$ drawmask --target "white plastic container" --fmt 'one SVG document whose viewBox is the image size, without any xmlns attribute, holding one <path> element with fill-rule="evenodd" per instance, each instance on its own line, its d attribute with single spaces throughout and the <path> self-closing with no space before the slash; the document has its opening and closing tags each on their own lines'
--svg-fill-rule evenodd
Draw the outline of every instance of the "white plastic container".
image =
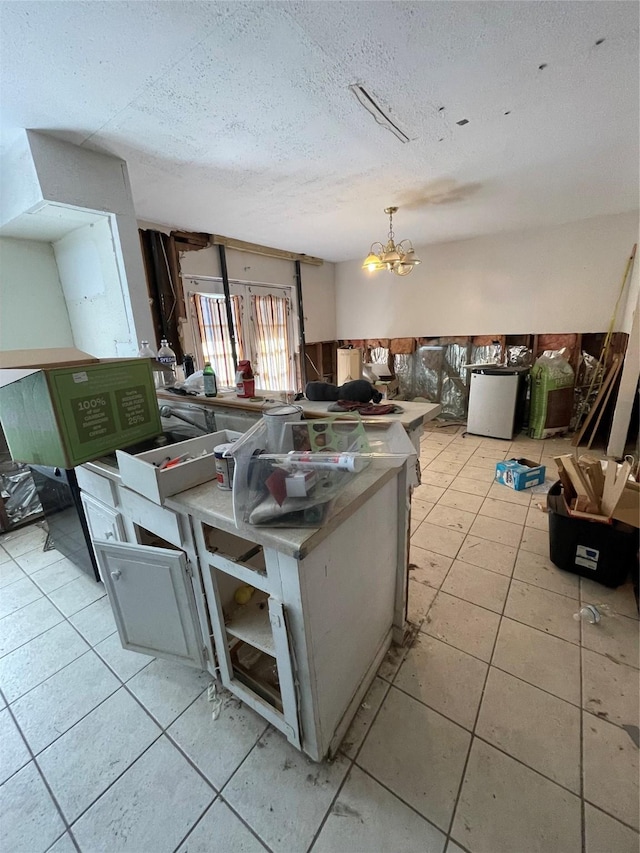
<svg viewBox="0 0 640 853">
<path fill-rule="evenodd" d="M 263 413 L 266 428 L 267 442 L 267 448 L 269 452 L 276 453 L 281 452 L 283 438 L 284 424 L 292 422 L 302 420 L 302 408 L 291 405 L 282 405 L 270 409 L 266 409 Z"/>
</svg>

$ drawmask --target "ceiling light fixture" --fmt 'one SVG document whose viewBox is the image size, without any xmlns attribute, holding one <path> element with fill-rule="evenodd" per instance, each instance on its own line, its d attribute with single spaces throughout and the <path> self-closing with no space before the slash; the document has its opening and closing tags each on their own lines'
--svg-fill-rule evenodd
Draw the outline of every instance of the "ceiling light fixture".
<svg viewBox="0 0 640 853">
<path fill-rule="evenodd" d="M 403 276 L 410 274 L 415 266 L 421 263 L 420 259 L 416 257 L 411 240 L 402 240 L 397 245 L 394 241 L 393 222 L 393 216 L 397 211 L 398 207 L 387 207 L 384 211 L 389 217 L 389 231 L 386 246 L 379 242 L 374 242 L 371 246 L 370 250 L 361 267 L 372 272 L 385 269 L 398 275 Z"/>
</svg>

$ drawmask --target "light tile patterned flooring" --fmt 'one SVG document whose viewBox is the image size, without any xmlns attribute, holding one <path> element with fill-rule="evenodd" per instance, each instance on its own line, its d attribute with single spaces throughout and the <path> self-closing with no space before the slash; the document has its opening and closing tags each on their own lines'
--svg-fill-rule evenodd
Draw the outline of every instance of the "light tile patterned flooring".
<svg viewBox="0 0 640 853">
<path fill-rule="evenodd" d="M 551 456 L 569 449 L 566 440 L 502 442 L 462 435 L 458 428 L 432 426 L 422 440 L 423 485 L 416 490 L 412 523 L 410 616 L 420 627 L 411 649 L 390 651 L 333 763 L 312 764 L 251 711 L 227 695 L 220 719 L 211 721 L 206 674 L 121 650 L 104 589 L 84 577 L 59 553 L 42 551 L 44 535 L 36 525 L 0 538 L 0 849 L 17 853 L 107 852 L 112 853 L 229 853 L 271 850 L 280 853 L 558 853 L 637 853 L 638 849 L 638 709 L 638 619 L 631 585 L 611 590 L 556 569 L 548 560 L 546 519 L 529 492 L 517 493 L 492 482 L 496 459 L 517 455 L 552 463 Z M 615 614 L 596 626 L 578 624 L 571 618 L 582 602 L 608 602 Z"/>
</svg>

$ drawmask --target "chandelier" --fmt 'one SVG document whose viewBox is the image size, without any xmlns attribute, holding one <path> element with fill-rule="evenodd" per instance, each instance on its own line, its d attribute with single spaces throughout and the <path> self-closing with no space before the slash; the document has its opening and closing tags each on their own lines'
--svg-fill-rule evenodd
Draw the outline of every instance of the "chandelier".
<svg viewBox="0 0 640 853">
<path fill-rule="evenodd" d="M 397 211 L 398 207 L 388 207 L 384 211 L 389 217 L 389 231 L 386 246 L 377 241 L 371 245 L 370 252 L 362 264 L 362 268 L 373 272 L 385 269 L 398 275 L 405 276 L 411 273 L 414 267 L 422 262 L 416 257 L 410 240 L 402 240 L 397 245 L 394 241 L 393 222 L 393 216 Z"/>
</svg>

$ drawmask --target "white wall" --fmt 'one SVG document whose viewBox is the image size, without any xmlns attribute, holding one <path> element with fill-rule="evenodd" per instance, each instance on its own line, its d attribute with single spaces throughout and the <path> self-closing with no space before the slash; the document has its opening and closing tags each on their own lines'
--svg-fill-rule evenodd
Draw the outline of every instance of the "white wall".
<svg viewBox="0 0 640 853">
<path fill-rule="evenodd" d="M 305 337 L 307 342 L 334 340 L 336 336 L 335 312 L 335 264 L 325 263 L 321 266 L 314 266 L 302 263 L 301 270 L 305 324 Z M 228 249 L 226 254 L 229 279 L 295 286 L 294 262 Z M 201 250 L 181 253 L 180 260 L 182 276 L 210 276 L 217 277 L 221 276 L 218 248 L 213 246 Z"/>
<path fill-rule="evenodd" d="M 103 356 L 132 356 L 137 354 L 139 339 L 151 339 L 153 327 L 131 190 L 126 163 L 119 158 L 82 148 L 37 131 L 24 131 L 16 141 L 7 159 L 3 158 L 0 216 L 0 226 L 9 237 L 19 236 L 28 227 L 30 236 L 40 240 L 53 239 L 53 235 L 45 233 L 46 221 L 36 215 L 45 202 L 52 202 L 64 220 L 64 210 L 105 213 L 109 215 L 112 229 L 109 239 L 112 254 L 120 277 L 125 286 L 120 289 L 121 305 L 115 306 L 118 317 L 116 329 L 110 328 L 110 319 L 98 314 L 90 316 L 88 299 L 79 313 L 91 320 L 89 328 L 92 333 L 105 323 L 105 329 L 99 333 L 99 353 L 94 346 L 87 351 Z M 77 217 L 72 216 L 68 229 L 56 229 L 56 241 L 65 232 L 77 227 Z M 111 350 L 105 350 L 104 343 L 108 337 L 107 332 L 113 332 Z M 79 306 L 77 300 L 70 314 L 77 318 Z M 120 322 L 123 315 L 127 317 L 128 333 Z M 76 338 L 80 330 L 72 318 L 72 325 Z M 72 288 L 74 300 L 79 286 L 79 280 Z M 69 233 L 69 245 L 78 245 Z M 110 297 L 114 296 L 116 290 L 110 287 Z M 70 266 L 67 252 L 67 273 Z M 88 282 L 89 291 L 95 286 Z"/>
<path fill-rule="evenodd" d="M 75 346 L 54 254 L 53 247 L 48 243 L 7 238 L 0 238 L 0 350 Z"/>
<path fill-rule="evenodd" d="M 137 355 L 138 348 L 126 280 L 122 275 L 114 245 L 111 218 L 106 216 L 95 223 L 75 230 L 54 243 L 55 257 L 76 347 L 98 357 L 133 357 Z"/>
<path fill-rule="evenodd" d="M 362 259 L 336 264 L 337 338 L 359 338 L 606 331 L 629 253 L 638 236 L 638 212 L 610 216 L 599 217 L 549 228 L 523 231 L 415 248 L 422 262 L 409 277 L 399 277 L 386 272 L 371 273 L 361 270 Z M 618 329 L 631 319 L 622 308 Z"/>
</svg>

